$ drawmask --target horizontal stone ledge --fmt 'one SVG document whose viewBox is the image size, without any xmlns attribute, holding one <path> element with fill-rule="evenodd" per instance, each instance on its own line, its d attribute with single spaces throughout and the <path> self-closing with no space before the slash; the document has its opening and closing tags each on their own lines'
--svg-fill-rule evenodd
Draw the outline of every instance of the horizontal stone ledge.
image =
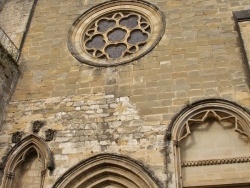
<svg viewBox="0 0 250 188">
<path fill-rule="evenodd" d="M 242 163 L 246 163 L 250 162 L 250 156 L 246 157 L 240 157 L 232 158 L 216 159 L 203 160 L 191 161 L 182 161 L 181 164 L 182 167 L 191 167 L 200 166 L 217 165 L 225 164 Z"/>
</svg>

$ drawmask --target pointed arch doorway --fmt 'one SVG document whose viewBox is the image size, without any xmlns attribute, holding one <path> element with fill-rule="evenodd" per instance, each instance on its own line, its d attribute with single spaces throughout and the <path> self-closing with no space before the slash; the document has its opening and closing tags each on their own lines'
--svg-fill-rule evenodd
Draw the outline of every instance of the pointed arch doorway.
<svg viewBox="0 0 250 188">
<path fill-rule="evenodd" d="M 127 157 L 113 154 L 100 154 L 83 161 L 69 170 L 63 175 L 59 179 L 52 188 L 78 188 L 82 187 L 87 188 L 162 188 L 162 186 L 158 180 L 144 167 L 139 163 Z"/>
</svg>

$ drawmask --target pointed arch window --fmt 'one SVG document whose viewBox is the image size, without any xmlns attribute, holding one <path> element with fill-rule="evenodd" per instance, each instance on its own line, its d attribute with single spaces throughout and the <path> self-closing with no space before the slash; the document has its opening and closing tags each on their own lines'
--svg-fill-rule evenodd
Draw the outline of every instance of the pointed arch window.
<svg viewBox="0 0 250 188">
<path fill-rule="evenodd" d="M 13 188 L 20 187 L 18 188 L 24 187 L 30 183 L 34 184 L 35 183 L 38 187 L 42 188 L 47 169 L 52 170 L 54 169 L 54 164 L 52 154 L 49 148 L 45 142 L 40 138 L 34 135 L 30 135 L 25 138 L 15 145 L 8 154 L 5 161 L 4 174 L 2 183 L 2 187 L 7 188 Z"/>
<path fill-rule="evenodd" d="M 168 139 L 173 143 L 173 147 L 176 178 L 176 188 L 191 187 L 209 187 L 214 186 L 221 187 L 234 186 L 232 187 L 243 186 L 249 187 L 250 183 L 250 116 L 247 111 L 238 105 L 228 101 L 219 99 L 215 99 L 211 100 L 206 100 L 195 103 L 182 110 L 176 117 L 171 124 L 168 130 Z"/>
</svg>

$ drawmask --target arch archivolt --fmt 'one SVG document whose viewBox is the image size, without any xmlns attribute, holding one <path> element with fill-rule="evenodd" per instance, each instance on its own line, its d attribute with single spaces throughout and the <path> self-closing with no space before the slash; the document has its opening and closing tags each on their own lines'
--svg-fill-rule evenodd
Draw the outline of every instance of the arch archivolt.
<svg viewBox="0 0 250 188">
<path fill-rule="evenodd" d="M 231 168 L 237 169 L 233 165 L 237 163 L 250 163 L 250 152 L 249 148 L 250 130 L 250 117 L 247 111 L 238 105 L 228 101 L 215 99 L 211 100 L 206 100 L 195 103 L 182 110 L 176 117 L 168 129 L 168 138 L 173 144 L 174 159 L 176 176 L 176 188 L 198 186 L 204 186 L 220 184 L 227 181 L 225 179 L 221 180 L 219 176 L 224 176 L 222 175 L 216 176 L 216 174 L 227 165 Z M 245 152 L 241 152 L 230 155 L 229 152 L 224 155 L 217 151 L 216 146 L 221 147 L 221 150 L 230 150 L 231 146 L 233 151 L 238 149 L 234 146 L 234 142 L 238 144 L 241 142 L 245 143 L 249 145 Z M 194 172 L 193 176 L 200 177 L 204 174 L 201 181 L 192 181 L 189 174 Z M 209 139 L 214 146 L 214 154 L 204 155 L 209 152 L 213 152 L 212 147 L 206 148 L 206 144 L 209 143 Z M 232 145 L 224 143 L 224 138 L 231 138 L 236 140 L 231 141 Z M 237 175 L 235 172 L 235 177 L 241 177 L 243 173 L 239 172 Z M 243 183 L 250 183 L 250 176 L 248 177 L 244 177 L 248 182 Z M 213 176 L 213 180 L 208 179 L 208 175 Z M 242 182 L 238 178 L 235 182 Z M 205 147 L 198 147 L 194 145 L 200 145 Z M 211 138 L 205 138 L 207 134 Z M 221 136 L 223 139 L 215 139 Z M 218 172 L 212 172 L 212 169 Z M 231 183 L 234 184 L 234 179 Z M 214 133 L 217 137 L 213 136 Z M 209 132 L 210 131 L 216 131 L 214 132 Z M 238 133 L 238 135 L 233 135 Z"/>
<path fill-rule="evenodd" d="M 74 167 L 64 174 L 55 184 L 52 188 L 65 188 L 63 187 L 71 188 L 76 187 L 97 188 L 101 187 L 128 188 L 158 188 L 162 187 L 160 183 L 151 175 L 151 173 L 140 164 L 126 157 L 118 155 L 110 154 L 100 154 L 84 161 Z"/>
<path fill-rule="evenodd" d="M 53 171 L 54 165 L 52 154 L 49 148 L 45 142 L 40 138 L 34 135 L 29 135 L 14 146 L 8 154 L 4 162 L 4 174 L 2 183 L 2 187 L 5 188 L 11 188 L 16 186 L 16 183 L 21 181 L 18 176 L 18 171 L 20 167 L 23 163 L 27 162 L 29 157 L 33 157 L 35 156 L 37 161 L 41 164 L 40 175 L 40 186 L 38 187 L 42 188 L 47 168 L 48 169 Z"/>
</svg>

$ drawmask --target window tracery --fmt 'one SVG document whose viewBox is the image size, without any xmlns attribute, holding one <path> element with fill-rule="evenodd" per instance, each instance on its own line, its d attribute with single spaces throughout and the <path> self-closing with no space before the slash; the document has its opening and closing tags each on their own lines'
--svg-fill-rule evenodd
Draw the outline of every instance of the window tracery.
<svg viewBox="0 0 250 188">
<path fill-rule="evenodd" d="M 106 2 L 98 5 L 89 10 L 79 17 L 72 26 L 69 33 L 68 47 L 73 56 L 81 62 L 97 66 L 114 66 L 132 61 L 141 57 L 153 49 L 160 40 L 165 29 L 164 17 L 160 10 L 153 5 L 143 1 L 125 0 L 114 0 L 116 1 Z"/>
<path fill-rule="evenodd" d="M 231 114 L 223 112 L 219 110 L 213 110 L 207 109 L 209 110 L 206 110 L 199 112 L 191 117 L 185 123 L 181 132 L 180 136 L 177 141 L 179 142 L 191 134 L 190 127 L 193 123 L 204 123 L 204 121 L 210 117 L 214 117 L 216 119 L 220 122 L 225 121 L 233 122 L 235 131 L 249 138 L 250 138 L 250 134 L 244 130 L 244 128 L 241 121 L 238 120 L 237 117 L 236 117 Z"/>
<path fill-rule="evenodd" d="M 224 165 L 231 165 L 244 163 L 249 166 L 250 158 L 250 153 L 246 152 L 234 152 L 233 154 L 220 152 L 209 155 L 203 154 L 206 151 L 206 145 L 208 142 L 209 152 L 215 151 L 213 149 L 216 145 L 220 145 L 230 151 L 232 147 L 237 149 L 237 143 L 239 144 L 243 143 L 245 145 L 250 143 L 250 115 L 241 107 L 229 101 L 217 99 L 211 99 L 198 102 L 191 105 L 182 110 L 176 117 L 171 124 L 167 132 L 167 138 L 172 140 L 176 175 L 176 187 L 178 188 L 194 186 L 194 184 L 197 186 L 222 185 L 224 180 L 220 180 L 220 178 L 215 179 L 206 179 L 206 183 L 202 178 L 201 181 L 196 180 L 192 182 L 192 179 L 186 179 L 191 177 L 193 172 L 199 171 L 200 176 L 204 169 L 204 175 L 207 174 L 206 169 L 210 168 L 223 169 L 228 167 Z M 230 183 L 237 187 L 239 181 L 243 183 L 250 183 L 250 182 L 245 182 L 247 178 L 243 181 L 236 179 Z M 226 135 L 230 142 L 225 142 L 220 139 L 220 135 Z M 225 145 L 232 142 L 236 144 L 236 146 Z M 213 140 L 209 141 L 209 137 L 205 138 L 207 133 Z M 228 133 L 212 132 L 221 130 Z M 229 133 L 232 130 L 237 133 Z M 203 155 L 195 155 L 197 152 Z M 218 135 L 213 137 L 214 133 Z M 222 128 L 214 128 L 217 126 Z M 217 174 L 221 172 L 213 172 Z M 239 136 L 234 135 L 238 133 Z M 217 142 L 223 142 L 221 144 Z M 196 150 L 192 150 L 193 147 Z"/>
<path fill-rule="evenodd" d="M 107 59 L 111 59 L 122 58 L 129 55 L 136 53 L 146 44 L 151 34 L 151 30 L 149 22 L 146 18 L 141 15 L 137 13 L 115 12 L 104 16 L 95 21 L 86 32 L 84 35 L 84 46 L 87 52 L 91 55 L 96 58 Z"/>
</svg>

